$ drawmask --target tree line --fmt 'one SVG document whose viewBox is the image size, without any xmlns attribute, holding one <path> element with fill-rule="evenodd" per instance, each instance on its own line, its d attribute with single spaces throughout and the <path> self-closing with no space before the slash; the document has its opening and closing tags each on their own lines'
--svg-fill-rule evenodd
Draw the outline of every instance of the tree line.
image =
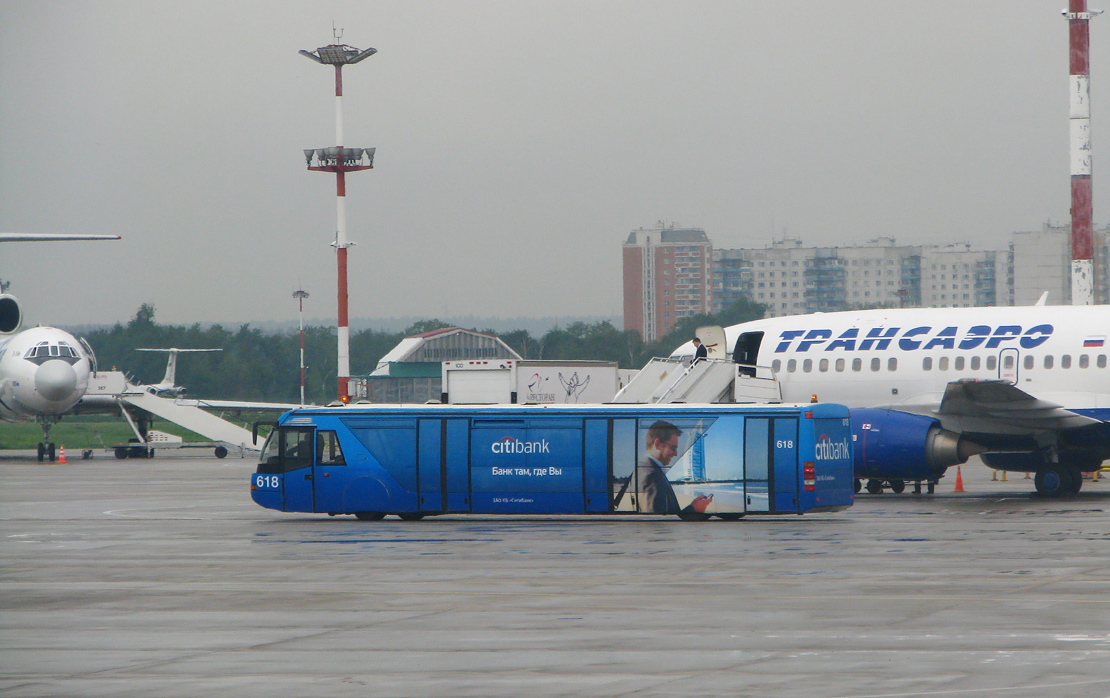
<svg viewBox="0 0 1110 698">
<path fill-rule="evenodd" d="M 199 323 L 188 326 L 157 324 L 154 305 L 143 304 L 129 322 L 89 332 L 85 337 L 96 353 L 99 370 L 120 370 L 129 374 L 133 383 L 155 383 L 162 379 L 166 365 L 165 354 L 136 351 L 140 348 L 219 348 L 220 352 L 184 354 L 179 357 L 176 382 L 186 387 L 191 395 L 213 399 L 297 402 L 300 388 L 299 331 L 267 333 L 244 324 L 233 330 L 217 324 L 203 327 Z M 617 362 L 621 368 L 640 368 L 653 357 L 669 355 L 677 346 L 693 337 L 696 327 L 707 325 L 730 325 L 763 317 L 764 306 L 743 299 L 721 313 L 682 318 L 671 332 L 654 343 L 645 342 L 636 330 L 618 330 L 609 322 L 588 323 L 577 322 L 555 327 L 538 337 L 525 330 L 506 332 L 481 331 L 497 335 L 525 359 L 552 360 L 601 360 Z M 305 326 L 305 393 L 307 402 L 321 404 L 334 400 L 337 371 L 336 329 L 322 326 Z M 437 319 L 422 320 L 397 333 L 366 329 L 350 334 L 350 366 L 355 375 L 372 372 L 381 358 L 407 336 L 456 325 Z"/>
</svg>

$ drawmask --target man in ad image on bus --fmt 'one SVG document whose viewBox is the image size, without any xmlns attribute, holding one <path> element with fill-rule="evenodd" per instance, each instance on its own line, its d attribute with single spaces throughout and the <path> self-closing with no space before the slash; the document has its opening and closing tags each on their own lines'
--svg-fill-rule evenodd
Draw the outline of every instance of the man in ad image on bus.
<svg viewBox="0 0 1110 698">
<path fill-rule="evenodd" d="M 712 499 L 712 495 L 699 495 L 685 508 L 680 507 L 675 494 L 667 476 L 671 461 L 678 456 L 679 440 L 682 432 L 677 426 L 659 419 L 647 429 L 645 440 L 646 454 L 637 465 L 636 478 L 637 492 L 640 511 L 659 514 L 678 514 L 684 512 L 704 513 Z"/>
</svg>

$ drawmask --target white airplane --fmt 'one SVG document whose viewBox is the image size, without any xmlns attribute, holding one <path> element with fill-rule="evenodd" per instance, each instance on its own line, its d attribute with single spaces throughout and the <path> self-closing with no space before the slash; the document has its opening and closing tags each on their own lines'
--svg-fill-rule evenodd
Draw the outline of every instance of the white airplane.
<svg viewBox="0 0 1110 698">
<path fill-rule="evenodd" d="M 1110 456 L 1110 345 L 1110 306 L 1036 306 L 1022 307 L 891 309 L 850 311 L 771 318 L 727 327 L 717 355 L 741 365 L 740 373 L 769 372 L 777 381 L 783 402 L 821 400 L 842 403 L 852 408 L 857 490 L 864 478 L 869 492 L 880 493 L 885 486 L 900 493 L 907 481 L 935 483 L 945 470 L 977 454 L 993 469 L 1035 473 L 1036 490 L 1043 495 L 1075 495 L 1082 485 L 1082 473 L 1094 471 Z M 672 358 L 693 358 L 692 342 L 678 348 Z"/>
<path fill-rule="evenodd" d="M 43 441 L 38 444 L 38 459 L 55 461 L 56 445 L 49 440 L 50 429 L 61 417 L 78 403 L 86 392 L 90 375 L 95 369 L 95 356 L 87 343 L 60 329 L 49 327 L 38 327 L 20 331 L 22 323 L 22 310 L 16 297 L 0 292 L 0 421 L 37 421 L 42 427 Z M 106 240 L 121 239 L 118 235 L 35 234 L 4 232 L 0 234 L 0 242 L 79 240 Z"/>
<path fill-rule="evenodd" d="M 43 429 L 43 441 L 38 444 L 38 459 L 54 461 L 56 456 L 55 444 L 49 440 L 50 428 L 85 395 L 91 373 L 95 370 L 95 358 L 88 344 L 61 329 L 49 327 L 37 327 L 21 331 L 22 312 L 17 299 L 9 294 L 0 294 L 0 421 L 37 421 Z"/>
</svg>

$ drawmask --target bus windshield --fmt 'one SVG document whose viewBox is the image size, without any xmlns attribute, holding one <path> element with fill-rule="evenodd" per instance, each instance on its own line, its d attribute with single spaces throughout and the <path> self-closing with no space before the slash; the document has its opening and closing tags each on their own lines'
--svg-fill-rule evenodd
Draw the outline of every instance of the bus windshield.
<svg viewBox="0 0 1110 698">
<path fill-rule="evenodd" d="M 279 430 L 275 428 L 270 433 L 266 439 L 261 452 L 260 459 L 257 469 L 257 473 L 277 473 L 281 472 L 279 456 L 279 440 L 277 437 Z"/>
</svg>

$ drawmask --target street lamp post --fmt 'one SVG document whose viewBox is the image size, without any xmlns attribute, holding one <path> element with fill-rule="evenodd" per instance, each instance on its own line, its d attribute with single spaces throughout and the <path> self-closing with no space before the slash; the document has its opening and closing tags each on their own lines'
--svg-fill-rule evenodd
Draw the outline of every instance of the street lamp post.
<svg viewBox="0 0 1110 698">
<path fill-rule="evenodd" d="M 292 296 L 298 300 L 299 312 L 300 340 L 300 405 L 305 406 L 305 373 L 304 350 L 304 334 L 303 311 L 303 300 L 309 297 L 309 293 L 301 289 L 299 289 L 293 292 Z"/>
<path fill-rule="evenodd" d="M 332 148 L 305 149 L 304 153 L 309 170 L 335 173 L 337 178 L 337 222 L 335 243 L 337 255 L 338 295 L 338 315 L 337 332 L 338 354 L 337 358 L 339 399 L 343 402 L 349 401 L 349 385 L 350 379 L 347 275 L 347 248 L 352 244 L 347 240 L 345 205 L 345 173 L 373 168 L 374 148 L 344 148 L 342 105 L 342 66 L 355 64 L 376 53 L 374 47 L 362 50 L 346 45 L 334 44 L 319 48 L 314 53 L 302 49 L 299 53 L 321 64 L 334 66 L 336 103 L 336 146 Z"/>
</svg>

